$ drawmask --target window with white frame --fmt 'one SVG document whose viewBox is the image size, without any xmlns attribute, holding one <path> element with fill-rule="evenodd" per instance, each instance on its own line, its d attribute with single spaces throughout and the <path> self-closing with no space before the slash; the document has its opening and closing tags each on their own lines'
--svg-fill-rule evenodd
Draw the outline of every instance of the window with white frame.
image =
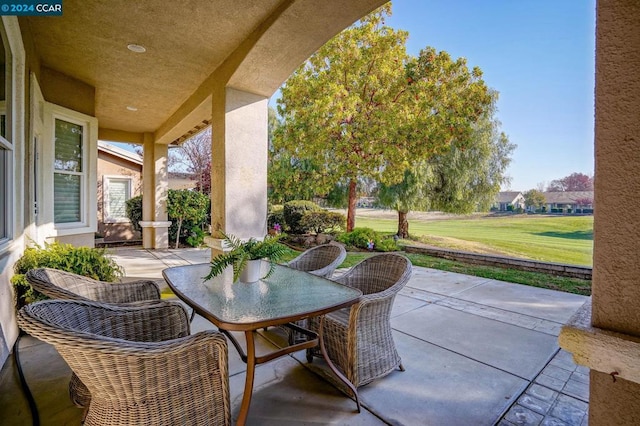
<svg viewBox="0 0 640 426">
<path fill-rule="evenodd" d="M 11 235 L 10 231 L 11 206 L 10 192 L 11 188 L 12 164 L 12 153 L 10 143 L 9 145 L 4 137 L 0 137 L 0 244 L 10 239 Z"/>
<path fill-rule="evenodd" d="M 13 208 L 11 192 L 13 185 L 13 145 L 11 141 L 11 136 L 7 130 L 7 116 L 9 112 L 6 105 L 10 105 L 7 101 L 8 96 L 11 92 L 10 66 L 11 62 L 11 57 L 3 24 L 0 21 L 0 33 L 1 37 L 0 46 L 0 245 L 9 241 L 12 237 L 11 233 L 12 225 L 11 221 Z"/>
<path fill-rule="evenodd" d="M 103 222 L 108 223 L 129 222 L 126 212 L 126 201 L 132 197 L 133 178 L 125 176 L 103 176 Z"/>
<path fill-rule="evenodd" d="M 82 222 L 84 209 L 84 189 L 86 184 L 85 147 L 85 133 L 84 125 L 64 120 L 60 118 L 55 118 L 54 180 L 54 224 L 69 224 Z"/>
</svg>

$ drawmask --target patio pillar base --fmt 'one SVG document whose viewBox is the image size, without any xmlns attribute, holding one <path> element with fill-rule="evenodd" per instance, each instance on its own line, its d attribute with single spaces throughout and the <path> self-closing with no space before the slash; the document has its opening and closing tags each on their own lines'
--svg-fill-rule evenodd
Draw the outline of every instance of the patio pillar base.
<svg viewBox="0 0 640 426">
<path fill-rule="evenodd" d="M 592 312 L 590 299 L 574 315 L 562 329 L 559 338 L 559 343 L 562 348 L 572 353 L 575 363 L 591 368 L 590 379 L 590 423 L 601 425 L 600 420 L 608 419 L 613 424 L 640 424 L 640 399 L 632 396 L 640 393 L 640 337 L 599 328 L 592 325 Z"/>
<path fill-rule="evenodd" d="M 204 239 L 205 244 L 211 249 L 211 257 L 212 259 L 218 255 L 222 254 L 229 250 L 225 247 L 223 239 L 206 236 Z"/>
<path fill-rule="evenodd" d="M 143 248 L 148 249 L 165 249 L 169 248 L 169 234 L 168 230 L 172 222 L 170 221 L 140 221 L 139 223 L 143 230 Z"/>
</svg>

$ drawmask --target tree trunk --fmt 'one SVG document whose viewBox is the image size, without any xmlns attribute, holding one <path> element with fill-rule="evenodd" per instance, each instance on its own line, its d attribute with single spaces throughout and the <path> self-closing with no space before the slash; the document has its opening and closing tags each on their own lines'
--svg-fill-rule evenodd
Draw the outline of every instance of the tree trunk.
<svg viewBox="0 0 640 426">
<path fill-rule="evenodd" d="M 355 225 L 355 213 L 357 201 L 357 196 L 356 187 L 357 183 L 355 179 L 351 179 L 349 182 L 348 199 L 347 225 L 346 231 L 350 232 L 354 229 Z"/>
<path fill-rule="evenodd" d="M 179 247 L 179 242 L 181 229 L 182 223 L 183 222 L 181 218 L 178 221 L 178 225 L 176 237 L 176 243 L 175 248 L 178 249 Z"/>
<path fill-rule="evenodd" d="M 407 216 L 408 212 L 398 210 L 398 230 L 397 234 L 399 238 L 408 238 L 409 234 L 409 224 L 407 218 Z"/>
</svg>

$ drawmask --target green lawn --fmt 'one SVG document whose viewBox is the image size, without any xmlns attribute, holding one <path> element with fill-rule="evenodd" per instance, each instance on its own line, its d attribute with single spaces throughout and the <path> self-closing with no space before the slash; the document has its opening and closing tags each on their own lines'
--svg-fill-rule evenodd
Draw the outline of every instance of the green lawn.
<svg viewBox="0 0 640 426">
<path fill-rule="evenodd" d="M 411 220 L 409 226 L 410 235 L 427 244 L 477 252 L 496 254 L 553 262 L 588 266 L 592 266 L 593 238 L 593 216 L 550 216 L 518 215 L 461 219 L 433 220 Z M 396 233 L 398 223 L 394 220 L 356 217 L 356 227 L 369 227 L 382 232 Z"/>
<path fill-rule="evenodd" d="M 590 295 L 592 283 L 588 280 L 558 276 L 542 273 L 522 271 L 515 269 L 495 267 L 480 265 L 471 265 L 460 262 L 418 254 L 405 254 L 411 261 L 413 265 L 487 278 L 561 291 L 584 295 Z M 366 258 L 379 253 L 357 252 L 349 252 L 345 260 L 338 268 L 350 268 Z M 291 260 L 301 252 L 290 250 L 282 261 Z"/>
</svg>

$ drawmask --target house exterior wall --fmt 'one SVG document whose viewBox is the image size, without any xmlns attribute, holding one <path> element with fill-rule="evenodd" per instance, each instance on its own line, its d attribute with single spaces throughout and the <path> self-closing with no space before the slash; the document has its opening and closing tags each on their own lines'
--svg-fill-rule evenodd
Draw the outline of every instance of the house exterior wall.
<svg viewBox="0 0 640 426">
<path fill-rule="evenodd" d="M 513 211 L 519 208 L 525 209 L 525 199 L 521 192 L 509 191 L 505 192 L 499 192 L 496 196 L 496 200 L 492 206 L 492 210 L 505 211 L 509 211 L 509 206 L 512 206 Z"/>
<path fill-rule="evenodd" d="M 9 119 L 11 150 L 7 151 L 9 156 L 8 165 L 9 170 L 2 167 L 7 179 L 7 205 L 5 211 L 0 212 L 7 224 L 8 236 L 0 241 L 0 363 L 4 364 L 18 335 L 18 330 L 15 315 L 13 287 L 10 282 L 13 272 L 13 265 L 22 254 L 27 240 L 24 230 L 28 227 L 30 214 L 25 209 L 26 205 L 21 195 L 30 192 L 25 180 L 25 169 L 29 163 L 25 126 L 28 108 L 26 102 L 28 98 L 25 79 L 27 60 L 19 26 L 15 17 L 1 16 L 0 23 L 6 34 L 11 55 L 11 63 L 7 63 L 7 76 L 11 84 L 11 92 L 6 100 Z"/>
<path fill-rule="evenodd" d="M 104 197 L 104 189 L 105 177 L 127 177 L 132 179 L 132 191 L 131 196 L 134 197 L 142 194 L 142 165 L 131 162 L 119 157 L 100 150 L 98 153 L 97 202 L 97 217 L 98 225 L 97 232 L 103 236 L 105 242 L 110 242 L 137 239 L 141 239 L 141 233 L 135 230 L 130 222 L 109 222 L 105 215 Z"/>
<path fill-rule="evenodd" d="M 11 53 L 11 58 L 6 76 L 11 83 L 11 91 L 8 95 L 7 106 L 11 148 L 8 152 L 10 173 L 7 185 L 8 207 L 0 213 L 8 222 L 9 233 L 7 238 L 0 241 L 0 363 L 4 364 L 18 335 L 18 329 L 15 316 L 14 291 L 10 280 L 13 275 L 13 267 L 28 244 L 55 241 L 93 247 L 96 224 L 96 190 L 97 120 L 86 112 L 93 113 L 94 94 L 85 83 L 60 75 L 44 77 L 44 83 L 38 79 L 43 75 L 38 58 L 33 56 L 33 44 L 27 27 L 21 27 L 15 16 L 1 16 L 1 24 L 6 34 Z M 71 119 L 85 122 L 87 156 L 84 165 L 85 178 L 83 195 L 86 205 L 83 216 L 85 220 L 81 227 L 55 228 L 53 216 L 53 123 L 56 116 L 68 115 Z M 48 103 L 47 93 L 60 104 Z"/>
</svg>

